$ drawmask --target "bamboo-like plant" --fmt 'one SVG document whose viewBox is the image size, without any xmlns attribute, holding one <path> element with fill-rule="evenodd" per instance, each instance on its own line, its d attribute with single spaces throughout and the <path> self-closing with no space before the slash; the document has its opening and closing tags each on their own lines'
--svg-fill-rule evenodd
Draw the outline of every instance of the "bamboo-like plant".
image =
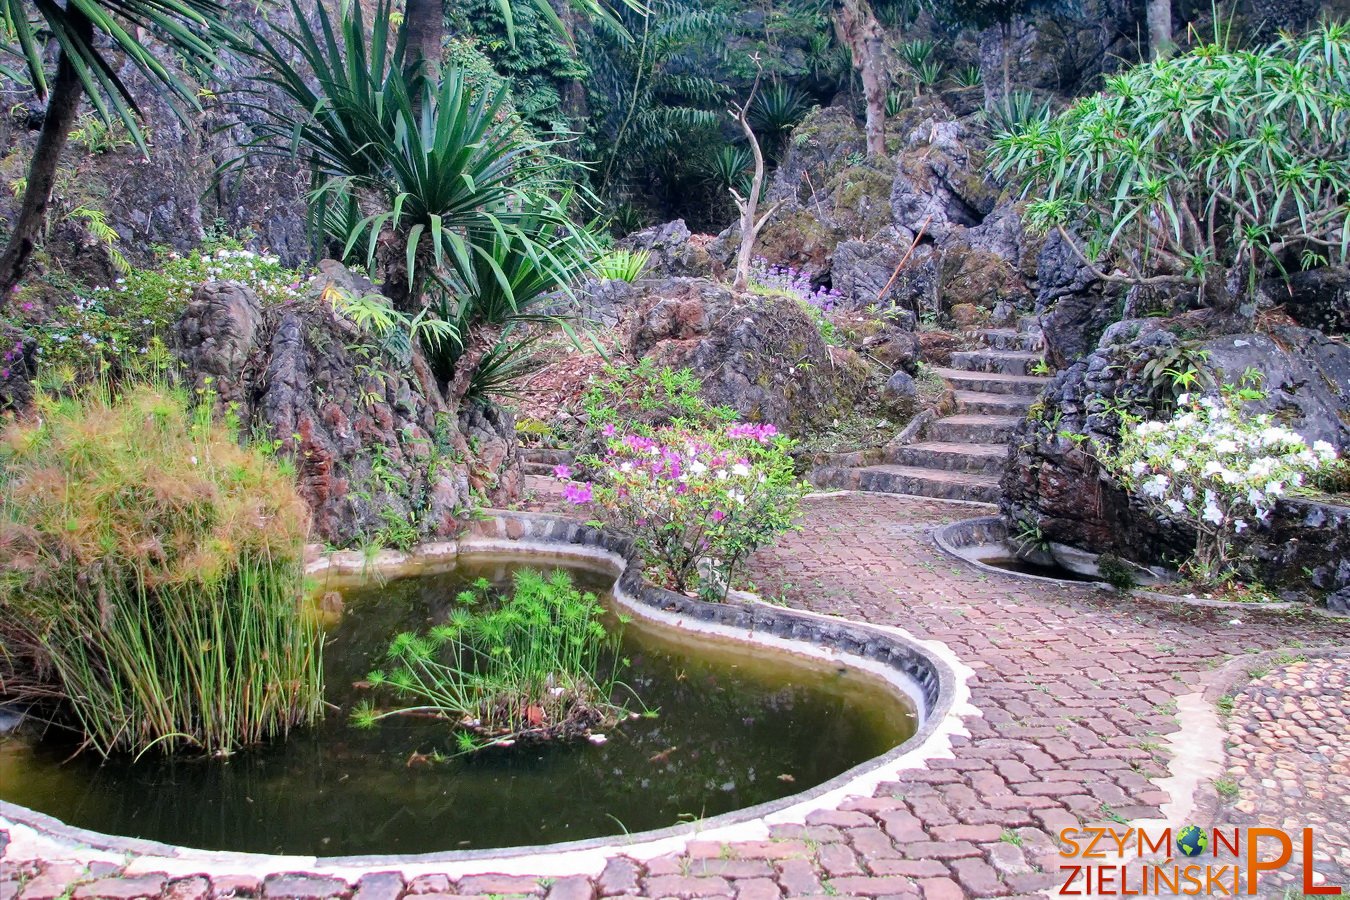
<svg viewBox="0 0 1350 900">
<path fill-rule="evenodd" d="M 1105 91 L 1083 99 L 1054 119 L 1034 119 L 998 137 L 991 151 L 991 164 L 996 174 L 1022 176 L 1028 196 L 1027 223 L 1041 230 L 1056 229 L 1098 278 L 1113 281 L 1195 288 L 1215 309 L 1252 315 L 1259 283 L 1268 274 L 1350 259 L 1350 63 L 1350 26 L 1329 23 L 1302 37 L 1285 36 L 1258 50 L 1232 51 L 1216 41 L 1180 56 L 1143 65 L 1108 79 Z"/>
<path fill-rule="evenodd" d="M 566 572 L 557 569 L 549 575 L 529 569 L 515 573 L 511 594 L 493 607 L 492 585 L 484 579 L 457 596 L 458 605 L 447 621 L 420 633 L 397 634 L 387 650 L 387 667 L 371 671 L 367 680 L 373 688 L 390 690 L 404 704 L 381 709 L 369 701 L 353 710 L 353 723 L 366 728 L 392 716 L 429 715 L 445 719 L 465 735 L 459 746 L 470 749 L 490 743 L 513 742 L 523 737 L 552 738 L 580 736 L 623 710 L 610 699 L 617 684 L 612 656 L 618 637 L 602 624 L 603 609 L 594 594 L 580 592 Z"/>
<path fill-rule="evenodd" d="M 299 610 L 307 513 L 295 490 L 293 473 L 254 450 L 243 448 L 228 427 L 212 422 L 210 401 L 191 412 L 183 392 L 138 386 L 117 400 L 104 394 L 61 400 L 39 399 L 40 417 L 12 425 L 4 436 L 0 512 L 0 686 L 7 694 L 56 705 L 56 719 L 75 723 L 96 753 L 190 747 L 223 754 L 318 719 L 322 712 L 322 647 L 317 624 Z"/>
</svg>

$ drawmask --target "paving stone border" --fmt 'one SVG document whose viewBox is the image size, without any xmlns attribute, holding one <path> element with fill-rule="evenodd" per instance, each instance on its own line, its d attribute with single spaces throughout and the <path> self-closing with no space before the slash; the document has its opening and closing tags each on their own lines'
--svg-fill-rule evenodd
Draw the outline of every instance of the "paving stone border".
<svg viewBox="0 0 1350 900">
<path fill-rule="evenodd" d="M 1073 579 L 1059 579 L 991 566 L 961 551 L 972 546 L 1004 542 L 1007 537 L 1007 525 L 1000 516 L 982 516 L 955 522 L 933 531 L 933 542 L 947 554 L 985 572 L 1002 576 L 1061 585 L 1083 585 L 1127 595 L 1141 600 L 1187 606 L 1258 613 L 1292 613 L 1316 615 L 1337 619 L 1346 619 L 1348 614 L 1331 611 L 1310 603 L 1285 601 L 1262 603 L 1249 603 L 1173 595 L 1138 587 L 1123 592 L 1105 582 Z"/>
<path fill-rule="evenodd" d="M 500 873 L 510 860 L 527 860 L 531 872 L 549 868 L 549 856 L 563 869 L 583 869 L 620 852 L 639 859 L 679 850 L 691 840 L 767 838 L 768 821 L 799 821 L 815 808 L 832 808 L 849 797 L 869 796 L 878 783 L 931 757 L 949 756 L 952 734 L 966 734 L 961 717 L 979 714 L 969 705 L 968 670 L 936 641 L 919 642 L 900 629 L 876 626 L 768 604 L 742 592 L 717 605 L 646 583 L 630 538 L 559 516 L 525 512 L 497 511 L 475 522 L 455 541 L 422 545 L 407 553 L 384 551 L 371 557 L 350 550 L 310 555 L 306 575 L 354 580 L 415 575 L 443 569 L 462 557 L 506 553 L 583 563 L 608 569 L 615 576 L 614 597 L 627 611 L 672 627 L 850 666 L 881 680 L 913 702 L 922 719 L 918 731 L 901 745 L 803 792 L 696 822 L 631 834 L 544 845 L 418 854 L 327 857 L 274 857 L 258 854 L 205 851 L 84 830 L 16 805 L 0 801 L 0 827 L 26 826 L 36 837 L 72 848 L 188 863 L 195 871 L 270 868 L 284 872 L 301 862 L 307 870 L 368 870 L 433 865 L 444 872 L 447 865 Z"/>
</svg>

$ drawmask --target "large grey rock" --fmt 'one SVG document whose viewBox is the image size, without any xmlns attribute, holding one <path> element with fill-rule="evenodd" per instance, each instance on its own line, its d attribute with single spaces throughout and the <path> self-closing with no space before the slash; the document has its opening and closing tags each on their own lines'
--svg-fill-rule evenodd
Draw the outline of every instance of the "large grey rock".
<svg viewBox="0 0 1350 900">
<path fill-rule="evenodd" d="M 1294 273 L 1286 280 L 1272 279 L 1263 285 L 1266 295 L 1279 304 L 1301 325 L 1335 334 L 1345 334 L 1350 331 L 1350 267 L 1323 267 L 1314 270 Z"/>
<path fill-rule="evenodd" d="M 1037 293 L 1035 309 L 1040 319 L 1048 356 L 1052 363 L 1061 368 L 1093 351 L 1106 327 L 1114 320 L 1119 301 L 1118 291 L 1096 278 L 1058 233 L 1054 232 L 1047 239 L 1037 258 Z"/>
<path fill-rule="evenodd" d="M 262 308 L 254 292 L 244 285 L 233 282 L 208 282 L 198 287 L 175 327 L 173 343 L 198 389 L 210 388 L 227 404 L 245 399 L 240 392 L 245 388 L 243 374 L 262 321 Z"/>
<path fill-rule="evenodd" d="M 650 255 L 643 273 L 644 278 L 705 276 L 711 273 L 713 262 L 705 248 L 695 241 L 684 220 L 678 219 L 667 223 L 650 227 L 630 234 L 616 244 L 617 249 L 635 251 L 647 251 Z"/>
<path fill-rule="evenodd" d="M 1147 399 L 1153 388 L 1137 381 L 1145 362 L 1181 342 L 1164 320 L 1126 320 L 1107 328 L 1097 349 L 1053 378 L 1012 440 L 1012 453 L 1003 481 L 1003 513 L 1012 521 L 1036 524 L 1047 539 L 1096 552 L 1109 552 L 1143 564 L 1177 564 L 1194 550 L 1194 534 L 1184 522 L 1156 517 L 1119 489 L 1099 465 L 1093 446 L 1115 446 L 1122 426 L 1121 410 L 1145 417 L 1154 415 Z M 1236 382 L 1250 366 L 1264 373 L 1268 398 L 1250 405 L 1251 412 L 1269 412 L 1310 440 L 1325 439 L 1343 451 L 1350 446 L 1350 347 L 1312 330 L 1286 326 L 1265 334 L 1224 335 L 1193 342 L 1193 349 L 1208 352 L 1208 365 L 1226 382 Z M 1305 571 L 1318 572 L 1314 585 L 1324 590 L 1339 587 L 1341 578 L 1350 578 L 1350 564 L 1330 563 L 1325 552 L 1344 560 L 1350 537 L 1330 537 L 1350 528 L 1350 514 L 1310 513 L 1292 504 L 1281 504 L 1271 528 L 1260 533 L 1253 550 L 1262 579 L 1276 585 Z M 1314 536 L 1320 527 L 1328 533 L 1321 539 Z M 1172 327 L 1188 328 L 1184 319 Z"/>
<path fill-rule="evenodd" d="M 827 346 L 814 321 L 795 299 L 736 294 L 724 285 L 704 279 L 675 279 L 642 283 L 644 296 L 629 332 L 628 351 L 635 358 L 647 356 L 673 368 L 689 367 L 703 381 L 703 396 L 711 403 L 733 407 L 744 420 L 770 422 L 791 433 L 800 433 L 846 414 L 863 394 L 868 367 L 849 350 Z"/>
</svg>

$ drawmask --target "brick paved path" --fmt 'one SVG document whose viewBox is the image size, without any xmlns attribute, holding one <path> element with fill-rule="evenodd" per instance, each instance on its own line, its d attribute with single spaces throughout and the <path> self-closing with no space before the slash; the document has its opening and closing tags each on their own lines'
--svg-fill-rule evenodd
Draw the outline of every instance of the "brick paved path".
<svg viewBox="0 0 1350 900">
<path fill-rule="evenodd" d="M 1234 693 L 1227 725 L 1229 749 L 1226 773 L 1217 786 L 1222 805 L 1219 820 L 1236 825 L 1263 825 L 1281 828 L 1296 838 L 1308 826 L 1313 830 L 1314 882 L 1350 887 L 1350 655 L 1305 659 L 1298 653 L 1287 659 L 1276 659 L 1247 684 Z M 1300 872 L 1295 867 L 1270 875 L 1272 884 L 1297 887 Z M 1302 843 L 1295 840 L 1295 860 L 1303 857 Z"/>
<path fill-rule="evenodd" d="M 103 870 L 82 876 L 101 879 L 75 888 L 73 897 L 186 897 L 234 896 L 394 898 L 414 891 L 423 894 L 531 895 L 566 900 L 599 896 L 779 898 L 824 896 L 957 898 L 1031 895 L 1051 887 L 1059 862 L 1052 834 L 1081 822 L 1115 823 L 1158 816 L 1168 797 L 1153 781 L 1168 774 L 1165 736 L 1176 730 L 1175 698 L 1202 690 L 1204 679 L 1230 655 L 1257 648 L 1350 642 L 1350 624 L 1315 618 L 1150 604 L 1092 590 L 986 575 L 940 553 L 928 538 L 932 527 L 973 514 L 969 506 L 883 495 L 845 495 L 809 500 L 803 531 L 753 560 L 753 574 L 762 593 L 785 596 L 791 605 L 907 629 L 919 637 L 944 641 L 973 670 L 972 700 L 984 715 L 967 720 L 970 738 L 955 738 L 955 759 L 935 761 L 836 809 L 814 813 L 801 825 L 776 826 L 769 842 L 722 845 L 693 843 L 687 852 L 641 865 L 616 857 L 599 879 L 466 878 L 456 882 L 439 876 L 404 885 L 394 876 L 372 876 L 355 889 L 341 882 L 295 877 L 237 883 L 143 877 L 130 881 Z M 51 900 L 69 889 L 79 870 L 9 860 L 0 879 L 0 899 Z M 1350 801 L 1328 789 L 1327 808 L 1343 822 L 1350 817 Z M 1297 762 L 1308 783 L 1316 783 L 1321 762 L 1307 754 Z"/>
</svg>

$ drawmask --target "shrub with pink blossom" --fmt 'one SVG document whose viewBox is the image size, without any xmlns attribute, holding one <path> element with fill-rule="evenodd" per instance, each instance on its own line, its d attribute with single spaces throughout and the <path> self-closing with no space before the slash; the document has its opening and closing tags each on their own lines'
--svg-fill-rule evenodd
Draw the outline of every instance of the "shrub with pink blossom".
<svg viewBox="0 0 1350 900">
<path fill-rule="evenodd" d="M 591 506 L 598 519 L 632 535 L 653 579 L 681 592 L 697 591 L 704 599 L 723 600 L 739 568 L 750 554 L 793 527 L 806 485 L 795 476 L 789 452 L 791 444 L 773 425 L 738 423 L 714 431 L 672 427 L 656 429 L 649 434 L 617 433 L 608 439 L 604 452 L 583 462 L 585 469 L 596 474 L 594 482 L 575 481 L 570 467 L 558 467 L 554 475 L 565 481 L 564 496 L 571 504 Z"/>
</svg>

